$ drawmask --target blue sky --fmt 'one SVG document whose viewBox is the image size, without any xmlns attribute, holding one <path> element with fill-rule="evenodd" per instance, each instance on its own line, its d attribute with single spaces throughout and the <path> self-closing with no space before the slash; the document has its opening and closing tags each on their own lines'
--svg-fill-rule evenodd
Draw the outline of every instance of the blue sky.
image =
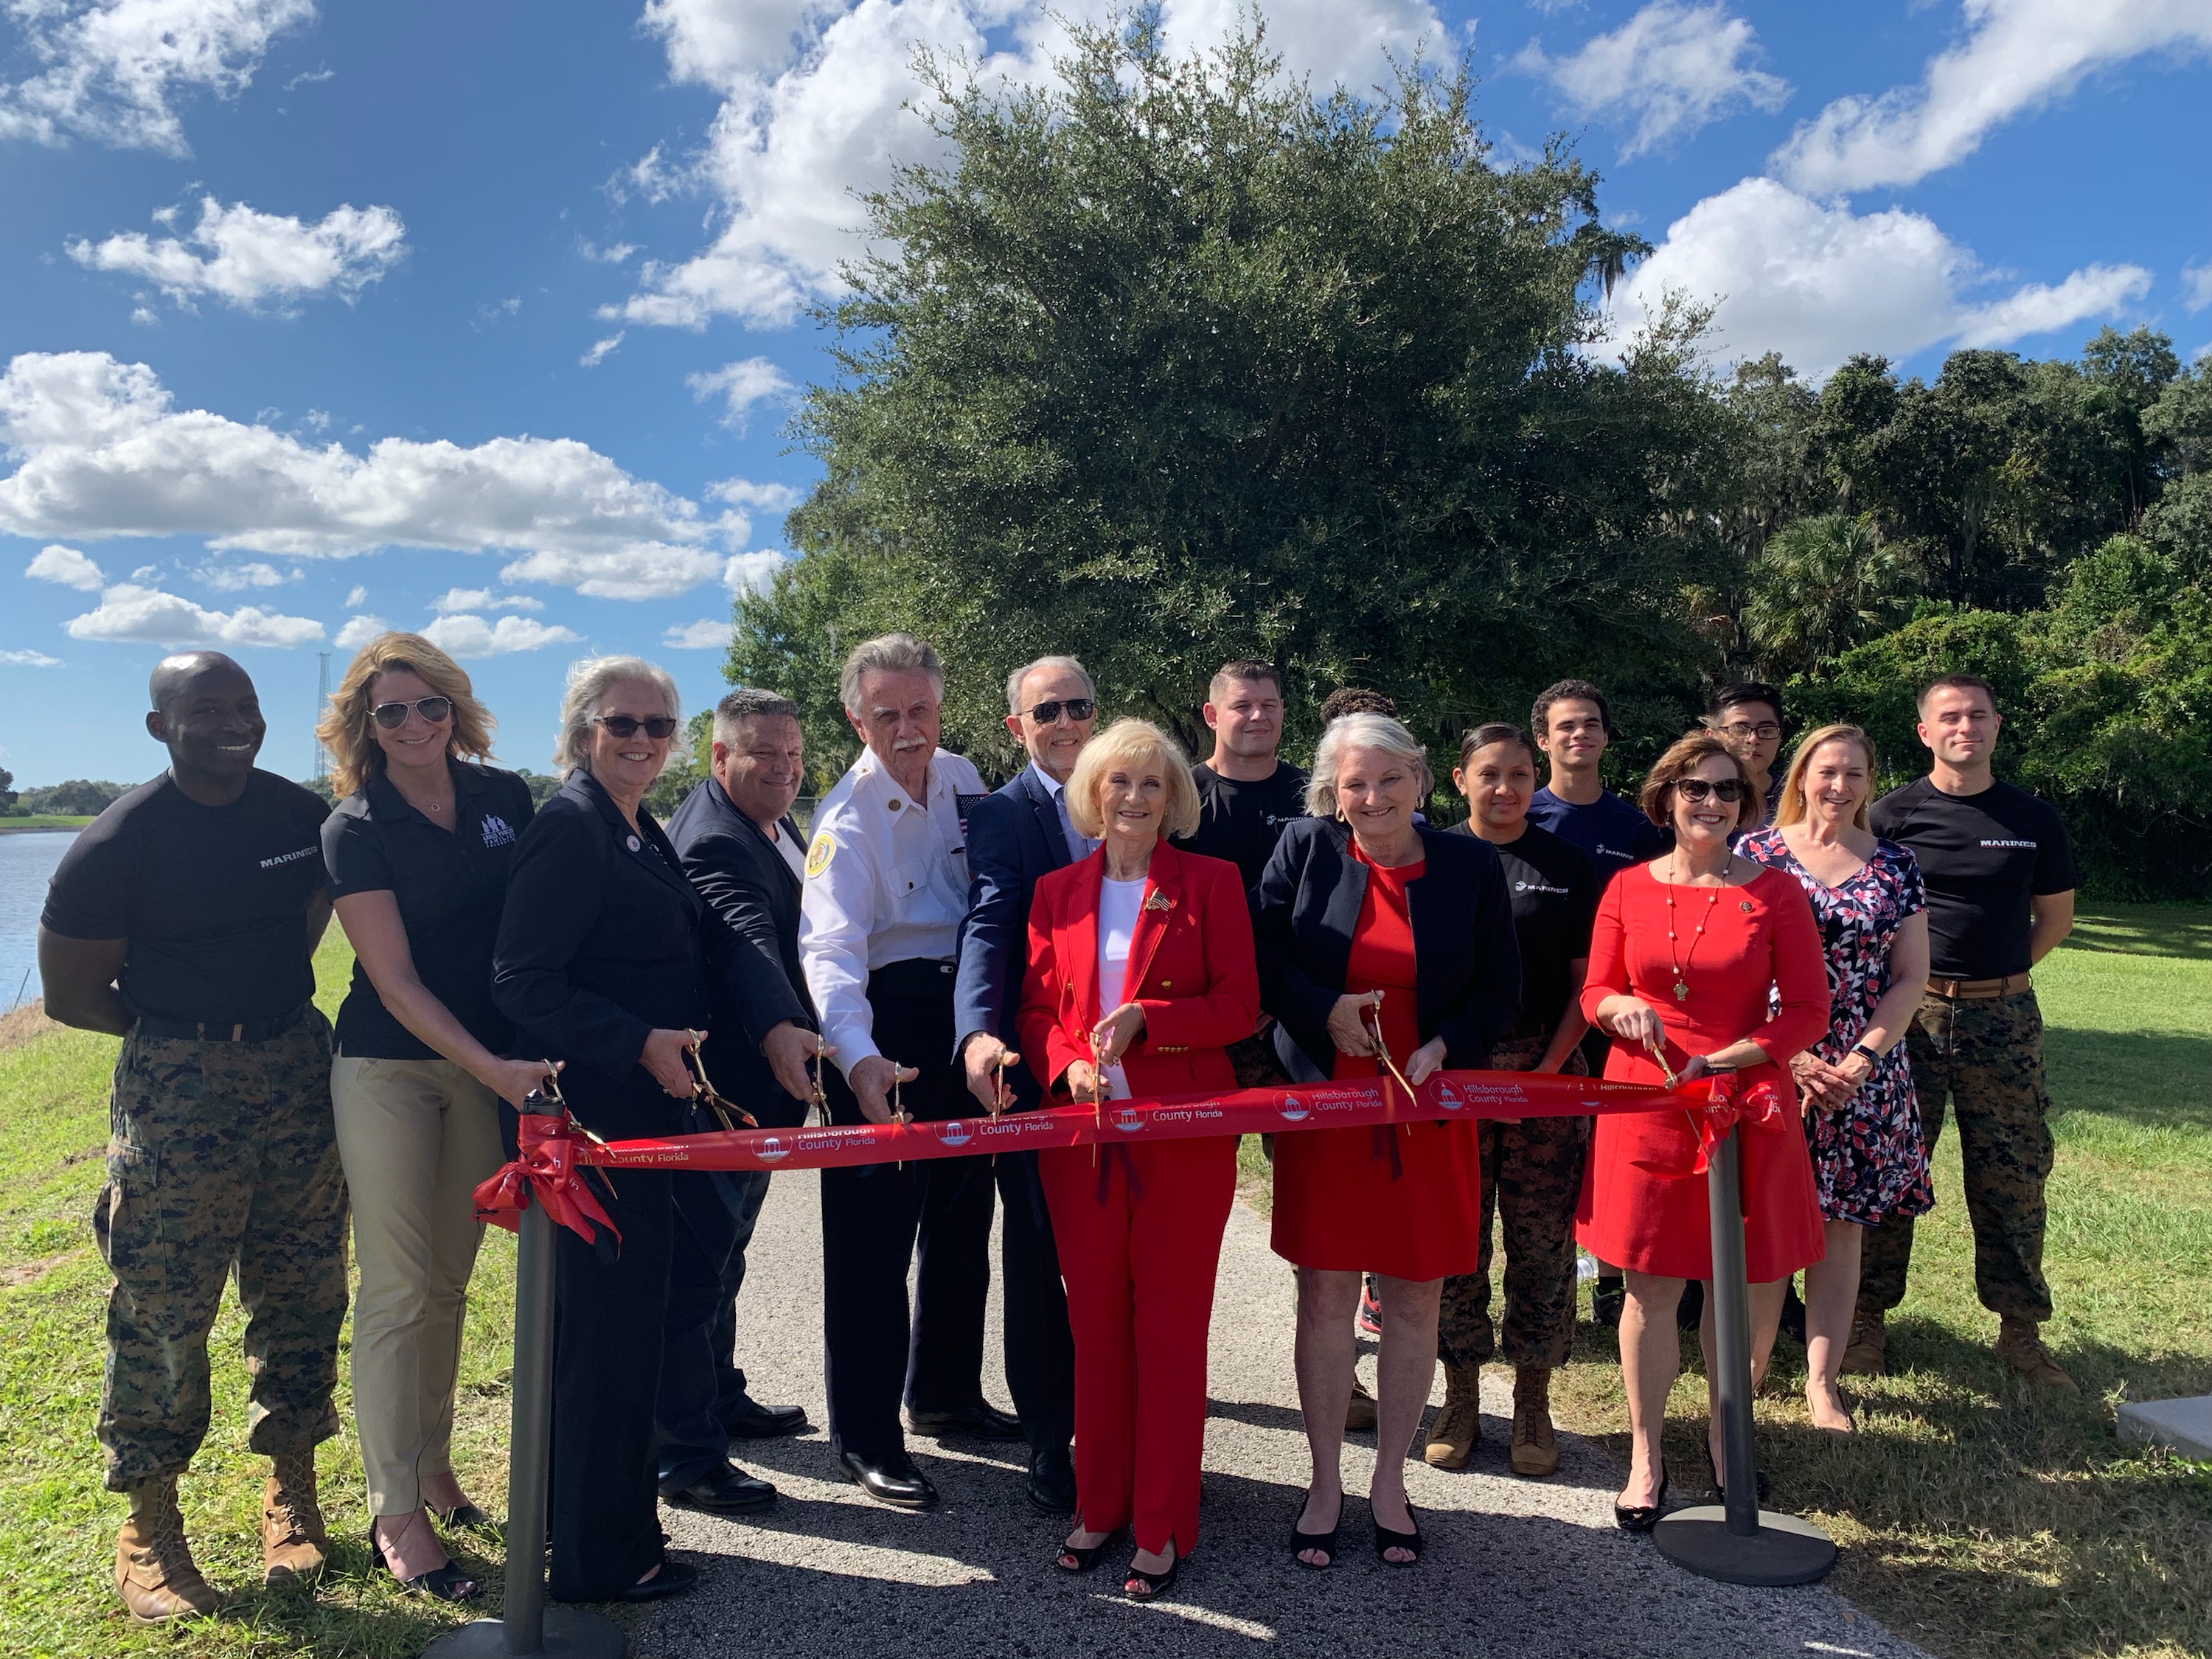
<svg viewBox="0 0 2212 1659">
<path fill-rule="evenodd" d="M 718 695 L 731 592 L 775 567 L 785 511 L 813 476 L 781 434 L 790 398 L 825 367 L 807 304 L 836 293 L 835 262 L 857 250 L 850 194 L 927 149 L 904 100 L 916 42 L 966 50 L 995 75 L 1040 75 L 1055 27 L 1030 0 L 749 0 L 320 6 L 310 0 L 52 0 L 0 14 L 0 759 L 22 784 L 151 775 L 162 758 L 142 729 L 145 673 L 171 644 L 219 644 L 254 672 L 271 720 L 264 765 L 297 776 L 309 770 L 319 651 L 345 655 L 377 623 L 428 629 L 465 659 L 502 723 L 501 757 L 542 769 L 564 668 L 588 651 L 635 650 L 669 665 L 693 707 Z M 2187 356 L 2212 344 L 2212 218 L 2204 111 L 2212 84 L 2212 0 L 1862 0 L 1860 4 L 1279 0 L 1261 9 L 1294 70 L 1369 86 L 1390 52 L 1472 53 L 1486 125 L 1507 158 L 1564 130 L 1605 177 L 1603 207 L 1660 246 L 1617 300 L 1620 334 L 1669 287 L 1717 300 L 1719 359 L 1777 349 L 1815 377 L 1854 349 L 1880 350 L 1925 374 L 1960 343 L 2062 354 L 2107 322 L 2166 328 Z M 1218 39 L 1235 0 L 1170 0 L 1168 33 L 1186 46 Z"/>
</svg>

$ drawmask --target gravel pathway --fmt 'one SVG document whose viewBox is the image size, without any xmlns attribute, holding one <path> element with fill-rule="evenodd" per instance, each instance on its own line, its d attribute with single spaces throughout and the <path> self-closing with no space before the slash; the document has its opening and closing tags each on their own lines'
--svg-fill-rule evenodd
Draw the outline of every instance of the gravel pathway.
<svg viewBox="0 0 2212 1659">
<path fill-rule="evenodd" d="M 918 1516 L 875 1504 L 832 1474 L 825 1433 L 742 1447 L 740 1460 L 781 1488 L 777 1507 L 745 1523 L 664 1510 L 674 1544 L 705 1569 L 701 1590 L 653 1611 L 634 1632 L 639 1655 L 702 1656 L 1310 1656 L 1336 1659 L 1461 1653 L 1552 1659 L 1726 1659 L 1787 1654 L 1926 1659 L 1822 1588 L 1758 1591 L 1688 1576 L 1611 1524 L 1618 1469 L 1599 1448 L 1563 1435 L 1561 1473 L 1547 1482 L 1517 1480 L 1504 1471 L 1510 1393 L 1501 1371 L 1486 1376 L 1484 1440 L 1469 1470 L 1449 1474 L 1413 1462 L 1407 1480 L 1429 1546 L 1418 1569 L 1387 1568 L 1370 1553 L 1364 1501 L 1350 1499 L 1340 1564 L 1327 1573 L 1301 1569 L 1286 1547 L 1308 1466 L 1291 1366 L 1291 1275 L 1267 1248 L 1267 1223 L 1241 1204 L 1233 1209 L 1222 1258 L 1212 1338 L 1203 1536 L 1170 1601 L 1139 1607 L 1118 1597 L 1119 1556 L 1081 1579 L 1059 1573 L 1049 1560 L 1061 1529 L 1029 1508 L 1017 1448 L 914 1440 L 910 1449 L 944 1494 L 940 1509 Z M 806 1171 L 776 1178 L 756 1238 L 740 1312 L 739 1347 L 757 1398 L 802 1403 L 822 1421 L 817 1178 Z M 1346 1490 L 1364 1492 L 1372 1435 L 1347 1443 Z M 994 1366 L 986 1366 L 990 1391 L 1005 1405 Z M 990 1353 L 998 1343 L 994 1287 Z"/>
</svg>

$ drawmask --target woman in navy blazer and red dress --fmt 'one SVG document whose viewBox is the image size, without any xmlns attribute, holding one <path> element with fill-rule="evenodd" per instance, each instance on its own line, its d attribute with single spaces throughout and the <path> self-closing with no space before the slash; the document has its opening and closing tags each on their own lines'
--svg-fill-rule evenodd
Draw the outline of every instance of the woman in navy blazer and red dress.
<svg viewBox="0 0 2212 1659">
<path fill-rule="evenodd" d="M 1103 838 L 1098 852 L 1039 878 L 1030 912 L 1028 965 L 1018 1025 L 1024 1055 L 1048 1091 L 1061 1101 L 1233 1091 L 1237 1086 L 1224 1047 L 1253 1033 L 1260 998 L 1247 901 L 1235 866 L 1171 848 L 1164 837 L 1195 830 L 1200 808 L 1188 761 L 1158 727 L 1125 719 L 1086 746 L 1066 787 L 1069 817 L 1080 834 Z M 1064 1571 L 1084 1571 L 1125 1525 L 1136 1547 L 1122 1591 L 1138 1601 L 1164 1594 L 1196 1542 L 1208 1329 L 1221 1237 L 1235 1191 L 1237 1138 L 1224 1135 L 1039 1153 L 1075 1344 L 1076 1525 L 1056 1559 Z"/>
</svg>

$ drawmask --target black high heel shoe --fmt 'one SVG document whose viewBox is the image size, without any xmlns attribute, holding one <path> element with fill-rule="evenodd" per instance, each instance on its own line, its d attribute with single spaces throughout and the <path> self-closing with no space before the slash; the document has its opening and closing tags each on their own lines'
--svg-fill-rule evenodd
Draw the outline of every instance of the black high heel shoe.
<svg viewBox="0 0 2212 1659">
<path fill-rule="evenodd" d="M 1113 1545 L 1127 1528 L 1116 1528 L 1105 1535 L 1098 1544 L 1085 1548 L 1075 1547 L 1063 1542 L 1054 1555 L 1054 1564 L 1060 1571 L 1072 1574 L 1088 1572 L 1094 1567 L 1101 1553 Z"/>
<path fill-rule="evenodd" d="M 1771 1501 L 1771 1484 L 1767 1473 L 1763 1469 L 1754 1469 L 1754 1486 L 1756 1499 L 1759 1505 L 1764 1506 Z M 1709 1464 L 1713 1476 L 1712 1487 L 1717 1501 L 1725 1504 L 1725 1484 L 1723 1479 L 1719 1465 L 1712 1462 L 1709 1448 Z"/>
<path fill-rule="evenodd" d="M 1401 1533 L 1386 1528 L 1377 1518 L 1374 1522 L 1374 1547 L 1376 1558 L 1388 1566 L 1409 1567 L 1418 1564 L 1422 1552 L 1423 1540 L 1412 1504 L 1408 1499 L 1407 1510 L 1413 1528 L 1409 1532 Z M 1410 1552 L 1411 1560 L 1392 1561 L 1385 1552 L 1393 1547 Z"/>
<path fill-rule="evenodd" d="M 1650 1506 L 1625 1506 L 1616 1500 L 1613 1506 L 1616 1526 L 1626 1533 L 1648 1533 L 1651 1531 L 1664 1511 L 1668 1493 L 1668 1474 L 1662 1460 L 1659 1488 L 1656 1502 Z"/>
<path fill-rule="evenodd" d="M 391 1565 L 372 1522 L 368 1535 L 373 1559 L 377 1567 L 398 1579 L 408 1592 L 426 1594 L 447 1602 L 459 1602 L 476 1597 L 481 1587 L 474 1577 L 450 1560 L 444 1566 L 410 1577 L 402 1577 Z"/>
<path fill-rule="evenodd" d="M 1311 1571 L 1323 1571 L 1334 1565 L 1338 1549 L 1338 1541 L 1343 1517 L 1343 1501 L 1340 1496 L 1338 1520 L 1326 1533 L 1309 1533 L 1300 1529 L 1297 1522 L 1304 1512 L 1304 1504 L 1298 1516 L 1294 1516 L 1291 1531 L 1291 1553 L 1295 1563 Z M 1327 1562 L 1316 1565 L 1302 1559 L 1299 1553 L 1310 1550 L 1324 1552 L 1330 1557 Z"/>
<path fill-rule="evenodd" d="M 1125 1599 L 1133 1601 L 1149 1601 L 1160 1599 L 1173 1587 L 1185 1559 L 1179 1552 L 1164 1573 L 1151 1573 L 1137 1568 L 1133 1562 L 1125 1577 L 1121 1591 Z M 1147 1587 L 1141 1590 L 1133 1588 L 1139 1583 Z"/>
<path fill-rule="evenodd" d="M 431 1516 L 441 1525 L 450 1529 L 471 1529 L 497 1533 L 499 1525 L 491 1516 L 471 1502 L 450 1509 L 442 1509 L 434 1504 L 426 1505 Z"/>
</svg>

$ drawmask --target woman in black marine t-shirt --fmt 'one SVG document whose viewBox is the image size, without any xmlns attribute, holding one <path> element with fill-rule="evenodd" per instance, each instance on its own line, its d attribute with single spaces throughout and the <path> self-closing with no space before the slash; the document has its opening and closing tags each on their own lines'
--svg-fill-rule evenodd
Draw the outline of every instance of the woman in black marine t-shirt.
<svg viewBox="0 0 2212 1659">
<path fill-rule="evenodd" d="M 489 1526 L 451 1471 L 450 1441 L 466 1290 L 483 1231 L 473 1217 L 473 1188 L 501 1162 L 498 1099 L 519 1105 L 544 1069 L 538 1062 L 504 1059 L 514 1030 L 491 1001 L 492 952 L 517 842 L 532 811 L 528 787 L 518 776 L 477 763 L 489 753 L 492 723 L 461 667 L 426 638 L 392 631 L 371 641 L 354 659 L 317 728 L 343 799 L 323 826 L 323 850 L 337 912 L 357 956 L 352 986 L 338 1015 L 331 1088 L 338 1146 L 350 1190 L 361 1279 L 351 1346 L 354 1407 L 370 1503 L 374 1557 L 410 1589 L 454 1601 L 476 1595 L 476 1579 L 451 1562 L 433 1524 Z"/>
</svg>

